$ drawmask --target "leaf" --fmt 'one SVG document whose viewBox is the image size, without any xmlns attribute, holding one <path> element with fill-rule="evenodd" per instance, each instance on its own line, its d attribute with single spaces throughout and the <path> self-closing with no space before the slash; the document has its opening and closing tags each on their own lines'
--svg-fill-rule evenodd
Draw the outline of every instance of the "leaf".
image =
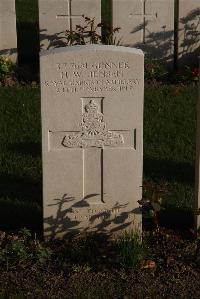
<svg viewBox="0 0 200 299">
<path fill-rule="evenodd" d="M 152 208 L 153 206 L 154 211 L 159 212 L 161 209 L 161 207 L 159 203 L 155 202 L 153 202 L 152 204 L 151 202 Z"/>
<path fill-rule="evenodd" d="M 146 260 L 148 261 L 145 261 L 144 265 L 140 268 L 144 269 L 152 269 L 156 267 L 156 265 L 155 261 L 151 260 Z"/>
</svg>

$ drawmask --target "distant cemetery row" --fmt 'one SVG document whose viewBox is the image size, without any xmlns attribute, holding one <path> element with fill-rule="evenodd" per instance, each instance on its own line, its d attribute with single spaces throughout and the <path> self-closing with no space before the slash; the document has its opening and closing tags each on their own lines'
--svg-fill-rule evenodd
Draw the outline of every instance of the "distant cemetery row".
<svg viewBox="0 0 200 299">
<path fill-rule="evenodd" d="M 122 45 L 142 49 L 147 57 L 154 58 L 171 66 L 176 62 L 180 65 L 191 64 L 197 61 L 197 57 L 200 44 L 200 4 L 198 0 L 112 0 L 112 8 L 111 12 L 112 26 L 121 28 L 116 36 L 117 41 Z M 39 13 L 40 41 L 40 49 L 47 49 L 64 45 L 62 41 L 65 35 L 65 30 L 75 30 L 77 25 L 84 26 L 84 20 L 83 15 L 95 19 L 96 24 L 101 23 L 102 17 L 101 0 L 38 0 Z M 0 55 L 8 54 L 15 62 L 17 58 L 17 44 L 15 0 L 1 0 L 0 5 Z M 99 35 L 101 33 L 99 28 Z"/>
</svg>

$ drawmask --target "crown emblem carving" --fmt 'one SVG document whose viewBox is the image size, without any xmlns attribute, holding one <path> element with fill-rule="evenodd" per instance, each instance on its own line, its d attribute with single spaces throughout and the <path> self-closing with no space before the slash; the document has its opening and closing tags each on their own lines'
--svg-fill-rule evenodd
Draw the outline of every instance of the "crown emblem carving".
<svg viewBox="0 0 200 299">
<path fill-rule="evenodd" d="M 103 120 L 103 113 L 99 112 L 100 108 L 98 104 L 92 99 L 89 103 L 85 105 L 84 110 L 82 117 L 82 121 L 80 125 L 80 132 L 69 135 L 64 137 L 61 144 L 65 147 L 71 148 L 80 147 L 97 147 L 112 146 L 116 146 L 124 143 L 124 139 L 123 135 L 118 133 L 114 132 L 108 130 L 106 124 Z"/>
</svg>

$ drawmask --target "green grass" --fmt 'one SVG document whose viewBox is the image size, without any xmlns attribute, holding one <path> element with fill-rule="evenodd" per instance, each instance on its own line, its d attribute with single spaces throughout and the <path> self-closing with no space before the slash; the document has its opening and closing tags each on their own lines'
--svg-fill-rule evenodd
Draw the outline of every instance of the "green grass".
<svg viewBox="0 0 200 299">
<path fill-rule="evenodd" d="M 148 87 L 145 91 L 145 105 L 144 128 L 144 174 L 146 179 L 152 179 L 157 182 L 165 182 L 169 183 L 170 197 L 166 202 L 167 209 L 163 214 L 163 219 L 171 224 L 182 227 L 192 223 L 192 208 L 194 200 L 194 182 L 195 170 L 194 166 L 195 160 L 195 108 L 197 96 L 197 89 L 192 86 L 179 87 L 165 86 L 161 86 L 158 88 Z"/>
<path fill-rule="evenodd" d="M 40 113 L 39 90 L 28 87 L 20 88 L 0 88 L 0 95 L 0 157 L 0 228 L 2 225 L 6 228 L 16 228 L 26 225 L 39 228 L 40 222 L 42 197 L 41 192 L 42 188 L 41 183 L 41 148 L 40 125 Z"/>
<path fill-rule="evenodd" d="M 166 202 L 167 208 L 162 217 L 164 223 L 177 227 L 188 226 L 191 222 L 192 205 L 194 200 L 194 171 L 195 149 L 195 104 L 197 96 L 197 88 L 193 86 L 177 87 L 164 85 L 159 87 L 153 87 L 147 86 L 145 90 L 144 133 L 144 178 L 160 183 L 164 181 L 169 183 L 170 195 Z M 23 226 L 36 229 L 40 229 L 42 220 L 42 182 L 41 159 L 40 96 L 38 88 L 24 87 L 6 88 L 0 87 L 0 94 L 0 207 L 0 229 L 7 228 L 19 228 Z"/>
</svg>

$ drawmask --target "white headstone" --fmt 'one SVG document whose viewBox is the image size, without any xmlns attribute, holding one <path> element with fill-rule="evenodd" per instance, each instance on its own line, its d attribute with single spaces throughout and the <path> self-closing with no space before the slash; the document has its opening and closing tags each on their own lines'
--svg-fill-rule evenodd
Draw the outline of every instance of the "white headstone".
<svg viewBox="0 0 200 299">
<path fill-rule="evenodd" d="M 200 0 L 189 0 L 191 1 L 183 0 L 179 0 L 179 66 L 182 66 L 186 64 L 190 64 L 194 63 L 198 64 L 198 56 L 200 53 Z"/>
<path fill-rule="evenodd" d="M 15 4 L 15 0 L 1 0 L 0 3 L 0 55 L 8 56 L 13 62 L 16 62 L 17 58 L 17 44 L 16 23 L 16 19 Z"/>
<path fill-rule="evenodd" d="M 85 22 L 83 16 L 91 18 L 95 18 L 95 24 L 101 23 L 101 0 L 39 0 L 39 10 L 40 32 L 40 45 L 41 49 L 47 49 L 56 47 L 60 46 L 64 46 L 63 44 L 66 30 L 75 30 L 77 25 L 85 25 Z"/>
<path fill-rule="evenodd" d="M 41 94 L 42 116 L 44 213 L 44 227 L 45 235 L 53 237 L 92 231 L 98 233 L 116 234 L 125 229 L 141 229 L 142 220 L 138 202 L 142 196 L 143 133 L 143 91 L 144 87 L 143 60 L 143 51 L 124 47 L 93 45 L 89 46 L 78 46 L 62 48 L 44 52 L 41 56 Z"/>
<path fill-rule="evenodd" d="M 112 0 L 113 4 L 113 26 L 121 28 L 117 37 L 122 45 L 139 48 L 143 50 L 148 58 L 156 58 L 168 64 L 173 64 L 173 57 L 174 49 L 173 51 L 174 35 L 174 0 Z"/>
</svg>

